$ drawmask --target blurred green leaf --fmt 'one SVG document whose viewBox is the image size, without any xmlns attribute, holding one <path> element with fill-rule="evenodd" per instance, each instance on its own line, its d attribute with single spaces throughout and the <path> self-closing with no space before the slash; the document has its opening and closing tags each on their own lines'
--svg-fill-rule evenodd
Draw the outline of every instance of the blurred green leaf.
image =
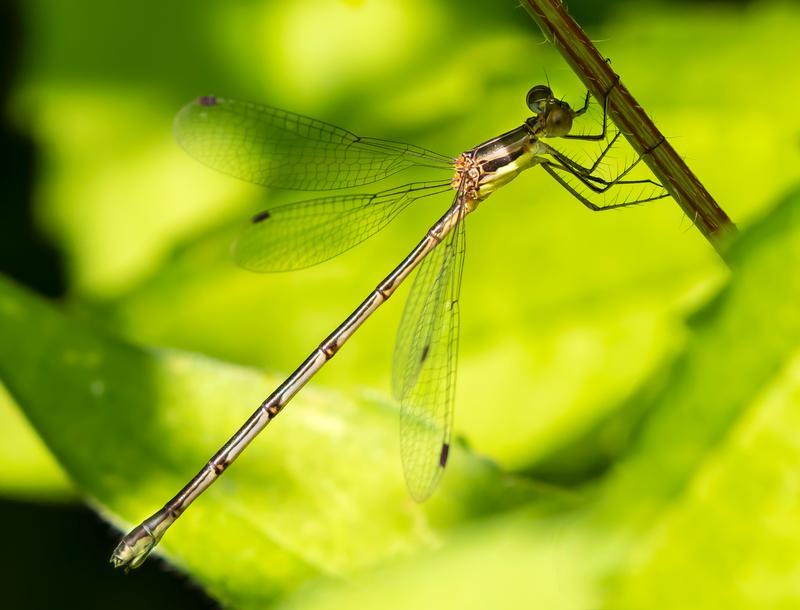
<svg viewBox="0 0 800 610">
<path fill-rule="evenodd" d="M 451 526 L 540 497 L 558 500 L 560 495 L 502 475 L 496 468 L 463 450 L 457 450 L 442 489 L 433 501 L 421 506 L 410 501 L 399 469 L 395 408 L 374 401 L 349 399 L 312 389 L 305 390 L 288 411 L 173 528 L 161 544 L 166 554 L 224 603 L 240 606 L 261 604 L 317 575 L 347 574 L 393 557 L 440 545 Z M 281 379 L 194 355 L 139 349 L 99 333 L 87 325 L 67 319 L 43 302 L 5 280 L 0 283 L 0 375 L 46 443 L 78 485 L 120 527 L 147 516 L 178 491 Z"/>
<path fill-rule="evenodd" d="M 659 599 L 659 608 L 793 609 L 800 605 L 800 587 L 798 583 L 800 531 L 800 445 L 797 432 L 800 428 L 800 359 L 799 352 L 774 379 L 748 403 L 738 419 L 698 463 L 681 496 L 665 511 L 619 575 L 613 607 L 641 607 L 654 599 Z"/>
<path fill-rule="evenodd" d="M 0 449 L 0 496 L 16 499 L 47 501 L 61 501 L 74 498 L 73 488 L 68 478 L 26 420 L 4 386 L 0 383 Z"/>
<path fill-rule="evenodd" d="M 406 610 L 414 608 L 433 608 L 466 610 L 536 608 L 551 610 L 581 610 L 606 607 L 600 604 L 602 588 L 597 576 L 601 564 L 597 558 L 602 537 L 583 530 L 577 516 L 544 519 L 533 513 L 524 511 L 505 517 L 482 521 L 473 527 L 462 528 L 448 540 L 448 545 L 439 551 L 408 559 L 401 559 L 361 575 L 351 583 L 332 582 L 302 590 L 276 606 L 282 610 L 336 610 L 344 608 L 380 608 L 384 610 Z"/>
<path fill-rule="evenodd" d="M 800 509 L 800 444 L 796 441 L 799 414 L 797 361 L 800 350 L 800 190 L 796 190 L 738 240 L 727 257 L 734 274 L 730 285 L 692 320 L 693 335 L 684 358 L 679 361 L 673 377 L 647 423 L 630 458 L 609 485 L 605 511 L 609 518 L 622 519 L 628 524 L 647 524 L 650 534 L 626 566 L 612 607 L 637 607 L 657 597 L 660 608 L 710 607 L 743 608 L 793 608 L 800 604 L 800 590 L 793 575 L 800 569 L 796 551 L 800 548 L 800 529 L 796 524 Z M 679 574 L 692 574 L 692 578 L 680 578 Z"/>
</svg>

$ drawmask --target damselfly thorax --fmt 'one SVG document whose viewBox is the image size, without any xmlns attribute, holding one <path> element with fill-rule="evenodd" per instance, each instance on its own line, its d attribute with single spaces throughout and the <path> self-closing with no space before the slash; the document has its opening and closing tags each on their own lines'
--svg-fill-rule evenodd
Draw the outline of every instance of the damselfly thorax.
<svg viewBox="0 0 800 610">
<path fill-rule="evenodd" d="M 528 95 L 528 106 L 538 114 L 526 120 L 523 125 L 489 140 L 459 155 L 454 164 L 456 172 L 451 182 L 453 188 L 462 190 L 465 204 L 470 212 L 481 202 L 494 192 L 507 184 L 525 170 L 548 160 L 545 156 L 552 150 L 541 139 L 548 137 L 564 137 L 571 130 L 573 119 L 584 111 L 572 111 L 567 103 L 554 98 L 548 87 L 540 86 L 532 88 Z"/>
</svg>

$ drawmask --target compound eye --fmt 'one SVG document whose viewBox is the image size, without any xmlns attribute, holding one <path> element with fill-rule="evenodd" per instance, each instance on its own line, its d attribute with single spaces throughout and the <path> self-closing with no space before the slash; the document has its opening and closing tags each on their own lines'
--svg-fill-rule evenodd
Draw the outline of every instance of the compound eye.
<svg viewBox="0 0 800 610">
<path fill-rule="evenodd" d="M 537 85 L 530 89 L 527 95 L 526 103 L 531 111 L 538 114 L 544 111 L 547 101 L 552 99 L 552 92 L 550 88 L 544 85 Z"/>
</svg>

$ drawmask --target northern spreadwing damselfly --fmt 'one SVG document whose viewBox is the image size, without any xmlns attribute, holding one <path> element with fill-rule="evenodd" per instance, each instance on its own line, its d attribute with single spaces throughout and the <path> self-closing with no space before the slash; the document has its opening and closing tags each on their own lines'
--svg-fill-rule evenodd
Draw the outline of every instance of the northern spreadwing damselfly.
<svg viewBox="0 0 800 610">
<path fill-rule="evenodd" d="M 175 520 L 210 486 L 305 384 L 325 365 L 373 312 L 388 299 L 415 268 L 419 267 L 401 320 L 395 349 L 392 386 L 400 405 L 400 447 L 405 476 L 411 495 L 420 502 L 428 497 L 439 482 L 448 458 L 453 417 L 459 320 L 459 296 L 465 249 L 465 218 L 494 192 L 530 167 L 539 166 L 591 210 L 619 208 L 668 196 L 655 180 L 627 178 L 638 157 L 611 177 L 600 177 L 599 167 L 621 134 L 607 135 L 607 94 L 603 101 L 602 129 L 597 134 L 572 134 L 573 121 L 589 109 L 589 93 L 577 111 L 554 96 L 549 86 L 539 85 L 529 90 L 526 103 L 532 114 L 522 125 L 452 158 L 417 146 L 385 140 L 361 137 L 331 124 L 275 108 L 213 96 L 202 97 L 184 107 L 175 119 L 177 141 L 194 157 L 221 172 L 271 188 L 318 191 L 356 187 L 382 180 L 405 169 L 424 167 L 441 170 L 448 175 L 439 181 L 417 182 L 371 194 L 337 194 L 281 205 L 256 214 L 240 235 L 233 251 L 236 261 L 245 268 L 263 273 L 299 269 L 325 261 L 371 237 L 417 200 L 449 192 L 453 194 L 452 204 L 405 258 L 260 406 L 230 439 L 171 501 L 125 536 L 113 553 L 112 564 L 130 569 L 140 565 Z M 583 165 L 544 140 L 556 138 L 606 143 L 591 164 Z"/>
</svg>

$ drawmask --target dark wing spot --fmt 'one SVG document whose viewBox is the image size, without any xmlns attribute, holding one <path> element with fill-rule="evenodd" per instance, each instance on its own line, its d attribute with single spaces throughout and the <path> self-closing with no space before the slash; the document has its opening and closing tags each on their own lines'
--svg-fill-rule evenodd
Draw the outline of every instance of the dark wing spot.
<svg viewBox="0 0 800 610">
<path fill-rule="evenodd" d="M 265 220 L 271 217 L 271 215 L 269 211 L 263 211 L 253 216 L 251 220 L 253 224 L 255 224 Z"/>
<path fill-rule="evenodd" d="M 420 357 L 420 363 L 424 363 L 427 358 L 429 353 L 430 345 L 428 344 L 423 347 Z"/>
<path fill-rule="evenodd" d="M 214 106 L 217 104 L 217 100 L 216 96 L 202 96 L 198 98 L 197 103 L 202 106 Z"/>
<path fill-rule="evenodd" d="M 441 468 L 444 468 L 446 465 L 449 453 L 449 443 L 443 443 L 440 455 L 440 460 L 439 464 Z"/>
</svg>

